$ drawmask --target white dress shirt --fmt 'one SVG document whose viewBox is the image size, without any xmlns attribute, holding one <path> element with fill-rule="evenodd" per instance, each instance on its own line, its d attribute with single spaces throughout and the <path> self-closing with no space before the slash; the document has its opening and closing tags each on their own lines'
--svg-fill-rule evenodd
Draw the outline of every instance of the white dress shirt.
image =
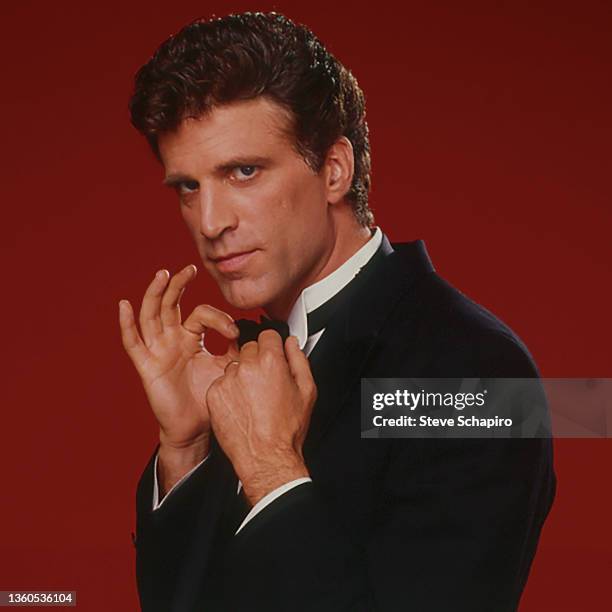
<svg viewBox="0 0 612 612">
<path fill-rule="evenodd" d="M 297 337 L 300 347 L 308 356 L 325 330 L 321 330 L 308 336 L 307 321 L 307 314 L 321 306 L 347 285 L 370 259 L 378 249 L 382 241 L 382 232 L 378 226 L 370 240 L 343 264 L 326 277 L 304 289 L 296 301 L 287 320 L 290 334 Z M 293 488 L 312 480 L 306 477 L 297 479 L 281 486 L 266 495 L 254 505 L 236 532 L 237 534 L 248 521 L 276 499 Z M 153 510 L 157 510 L 177 487 L 187 480 L 193 472 L 199 468 L 208 458 L 208 456 L 188 472 L 168 491 L 163 499 L 159 501 L 159 489 L 157 477 L 157 455 L 154 467 Z M 238 493 L 242 486 L 240 481 L 238 485 Z"/>
</svg>

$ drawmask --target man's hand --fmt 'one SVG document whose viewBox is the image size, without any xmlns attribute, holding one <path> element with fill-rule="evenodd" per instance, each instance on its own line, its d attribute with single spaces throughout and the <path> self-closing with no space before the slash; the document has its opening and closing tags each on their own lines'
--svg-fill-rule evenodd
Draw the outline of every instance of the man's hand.
<svg viewBox="0 0 612 612">
<path fill-rule="evenodd" d="M 237 339 L 238 330 L 230 316 L 208 305 L 199 305 L 182 324 L 179 302 L 187 284 L 195 276 L 196 268 L 190 264 L 170 280 L 167 270 L 159 271 L 147 289 L 143 299 L 139 320 L 141 335 L 137 328 L 132 307 L 126 299 L 120 302 L 120 322 L 123 345 L 141 377 L 148 399 L 160 426 L 159 475 L 161 487 L 164 493 L 185 473 L 205 457 L 209 451 L 210 424 L 206 396 L 212 381 L 223 375 L 225 366 L 238 356 L 237 344 L 233 341 L 225 355 L 215 356 L 206 351 L 203 344 L 203 334 L 211 328 L 231 340 Z"/>
<path fill-rule="evenodd" d="M 309 475 L 303 460 L 302 450 L 317 392 L 307 359 L 300 349 L 295 336 L 287 338 L 284 351 L 281 338 L 275 330 L 266 330 L 260 334 L 258 340 L 246 343 L 241 349 L 238 359 L 227 366 L 224 376 L 216 380 L 209 388 L 207 398 L 212 427 L 218 441 L 231 461 L 243 485 L 246 496 L 253 505 L 268 493 L 285 483 Z"/>
</svg>

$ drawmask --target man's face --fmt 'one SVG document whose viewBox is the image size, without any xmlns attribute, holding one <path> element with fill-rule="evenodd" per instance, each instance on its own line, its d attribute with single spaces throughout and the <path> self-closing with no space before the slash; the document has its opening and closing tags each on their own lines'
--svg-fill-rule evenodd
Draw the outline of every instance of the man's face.
<svg viewBox="0 0 612 612">
<path fill-rule="evenodd" d="M 273 316 L 285 316 L 302 289 L 316 279 L 333 247 L 334 233 L 328 209 L 325 172 L 316 174 L 295 150 L 286 112 L 276 103 L 262 97 L 215 108 L 200 119 L 186 119 L 176 131 L 159 136 L 159 149 L 166 172 L 166 182 L 179 192 L 182 215 L 195 241 L 204 266 L 217 282 L 226 300 L 235 307 L 247 309 L 264 305 Z"/>
</svg>

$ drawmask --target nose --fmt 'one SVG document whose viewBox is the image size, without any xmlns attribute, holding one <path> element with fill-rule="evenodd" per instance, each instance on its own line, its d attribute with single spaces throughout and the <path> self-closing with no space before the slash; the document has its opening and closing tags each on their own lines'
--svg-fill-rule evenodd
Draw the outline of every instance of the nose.
<svg viewBox="0 0 612 612">
<path fill-rule="evenodd" d="M 219 237 L 228 229 L 234 229 L 238 223 L 238 218 L 232 206 L 229 198 L 223 198 L 223 189 L 213 184 L 209 183 L 206 185 L 200 184 L 199 195 L 199 213 L 200 233 L 211 241 Z"/>
</svg>

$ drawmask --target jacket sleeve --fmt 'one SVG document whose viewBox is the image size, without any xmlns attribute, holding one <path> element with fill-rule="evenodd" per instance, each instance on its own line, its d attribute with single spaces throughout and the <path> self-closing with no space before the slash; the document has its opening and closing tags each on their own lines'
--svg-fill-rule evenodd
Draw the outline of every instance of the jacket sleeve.
<svg viewBox="0 0 612 612">
<path fill-rule="evenodd" d="M 365 538 L 347 531 L 341 516 L 336 516 L 315 482 L 301 485 L 266 508 L 234 538 L 226 557 L 223 572 L 228 610 L 284 610 L 328 612 L 460 612 L 508 612 L 517 608 L 542 525 L 555 493 L 550 439 L 472 439 L 406 439 L 362 441 L 388 445 L 387 463 L 381 488 Z M 462 375 L 521 377 L 536 377 L 537 371 L 521 347 L 501 336 L 477 342 Z M 439 367 L 440 375 L 449 376 L 447 368 Z"/>
<path fill-rule="evenodd" d="M 221 538 L 226 536 L 227 527 L 223 521 L 222 508 L 228 497 L 235 492 L 235 482 L 232 478 L 231 468 L 218 449 L 213 448 L 208 460 L 200 465 L 156 510 L 152 511 L 152 496 L 156 450 L 144 471 L 138 485 L 136 498 L 137 522 L 135 546 L 136 550 L 136 576 L 142 612 L 190 612 L 193 602 L 200 601 L 205 593 L 212 589 L 211 585 L 204 584 L 207 564 Z"/>
</svg>

